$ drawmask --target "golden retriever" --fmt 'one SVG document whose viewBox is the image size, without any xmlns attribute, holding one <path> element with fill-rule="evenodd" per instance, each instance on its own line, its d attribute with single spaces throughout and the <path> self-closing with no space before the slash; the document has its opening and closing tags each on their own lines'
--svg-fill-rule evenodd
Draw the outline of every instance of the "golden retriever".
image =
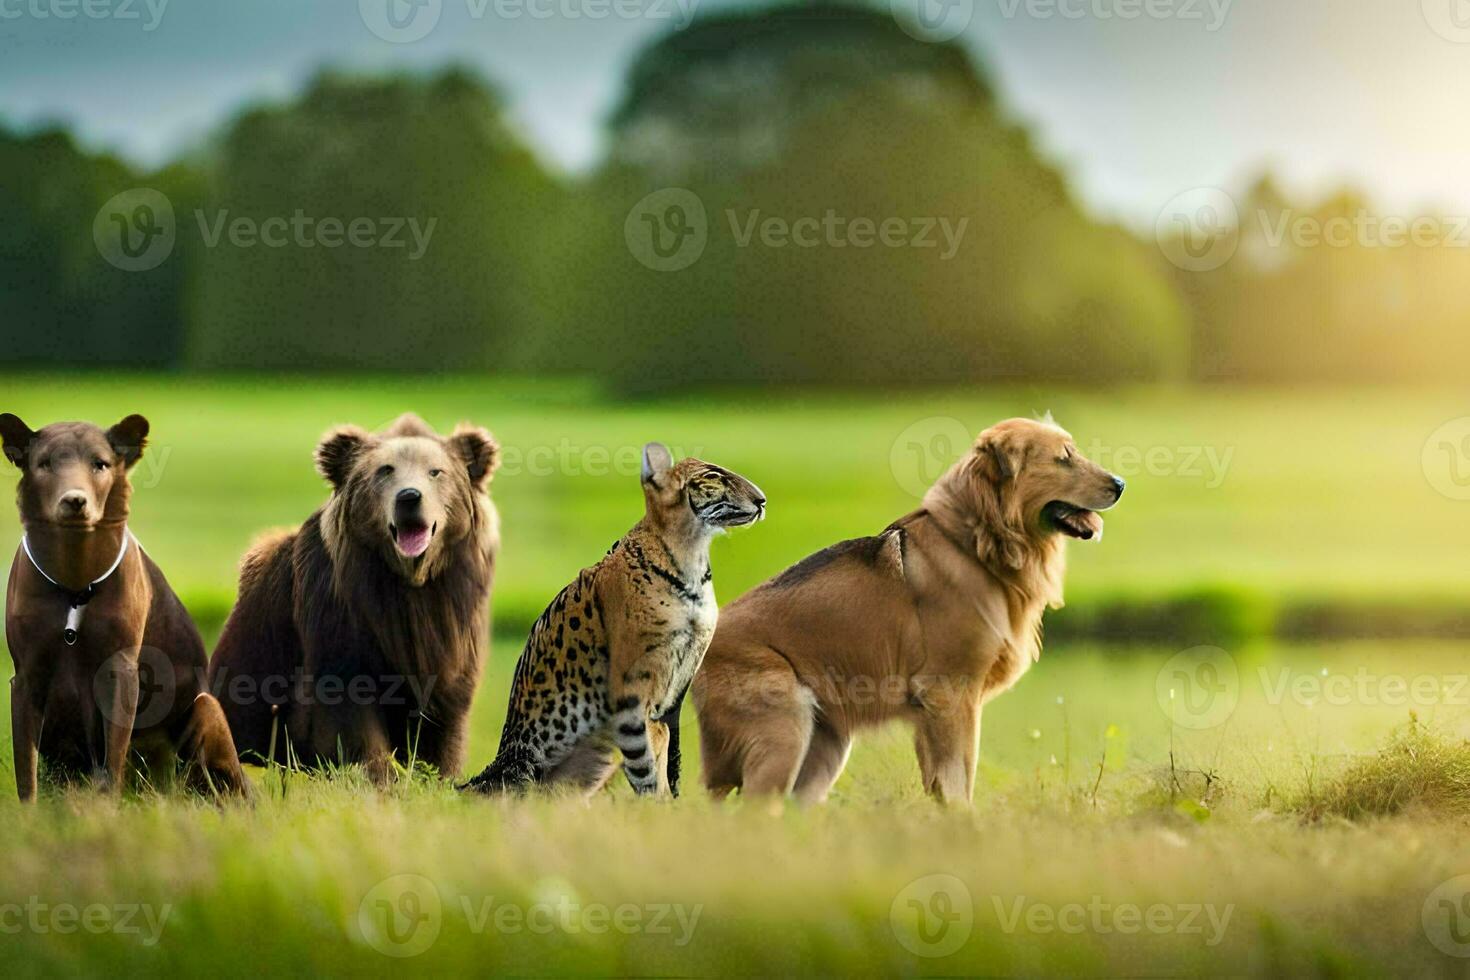
<svg viewBox="0 0 1470 980">
<path fill-rule="evenodd" d="M 1104 526 L 1097 512 L 1112 507 L 1123 494 L 1124 481 L 1079 454 L 1069 434 L 1049 421 L 1010 419 L 981 432 L 973 447 L 928 490 L 920 509 L 898 520 L 877 536 L 845 541 L 805 559 L 726 606 L 692 691 L 699 722 L 705 784 L 718 799 L 739 788 L 746 795 L 793 793 L 801 801 L 822 801 L 845 766 L 854 733 L 899 717 L 913 723 L 924 789 L 942 801 L 968 803 L 973 794 L 982 704 L 1014 683 L 1039 654 L 1041 612 L 1061 605 L 1065 538 L 1100 538 Z"/>
</svg>

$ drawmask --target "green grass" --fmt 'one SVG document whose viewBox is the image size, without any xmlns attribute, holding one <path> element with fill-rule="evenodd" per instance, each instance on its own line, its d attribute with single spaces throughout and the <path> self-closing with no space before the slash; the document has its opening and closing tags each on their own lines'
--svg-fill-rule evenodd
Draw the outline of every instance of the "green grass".
<svg viewBox="0 0 1470 980">
<path fill-rule="evenodd" d="M 943 812 L 921 796 L 909 733 L 891 728 L 861 739 L 828 807 L 772 813 L 740 801 L 714 807 L 698 793 L 697 729 L 686 716 L 688 794 L 673 804 L 635 800 L 621 783 L 599 799 L 464 800 L 423 776 L 377 791 L 351 770 L 315 780 L 253 770 L 260 798 L 252 809 L 136 793 L 116 802 L 76 789 L 19 807 L 7 745 L 0 745 L 0 975 L 453 973 L 706 975 L 710 974 L 1119 975 L 1463 972 L 1449 918 L 1470 854 L 1461 800 L 1459 744 L 1470 735 L 1470 694 L 1462 644 L 1446 641 L 1282 642 L 1224 615 L 1189 613 L 1183 642 L 1145 643 L 1162 596 L 1194 609 L 1223 593 L 1340 603 L 1455 601 L 1468 586 L 1466 506 L 1435 493 L 1419 461 L 1427 434 L 1461 411 L 1452 392 L 1002 391 L 862 397 L 837 393 L 723 393 L 677 401 L 607 403 L 590 387 L 483 380 L 273 383 L 146 378 L 8 382 L 5 405 L 34 424 L 69 416 L 104 420 L 141 410 L 154 421 L 153 449 L 138 475 L 134 529 L 194 609 L 228 608 L 237 557 L 260 529 L 300 521 L 325 495 L 309 461 L 317 436 L 334 421 L 379 426 L 410 407 L 443 428 L 464 417 L 490 426 L 510 450 L 572 445 L 627 452 L 653 437 L 735 468 L 760 483 L 772 501 L 770 521 L 715 543 L 716 586 L 724 600 L 831 540 L 874 531 L 915 504 L 889 462 L 900 433 L 930 417 L 953 417 L 972 430 L 1003 416 L 1050 408 L 1088 446 L 1234 449 L 1223 483 L 1171 472 L 1125 472 L 1131 486 L 1101 545 L 1072 547 L 1071 608 L 1050 615 L 1052 643 L 1020 685 L 987 708 L 976 810 Z M 507 466 L 493 486 L 505 527 L 495 604 L 502 626 L 525 621 L 638 517 L 636 477 Z M 471 722 L 471 766 L 493 755 L 519 639 L 509 627 L 497 639 Z M 166 918 L 159 937 L 58 931 L 46 915 L 98 903 L 110 923 L 137 905 Z M 379 904 L 428 917 L 403 935 L 434 942 L 413 959 L 390 958 Z M 974 919 L 927 935 L 958 942 L 953 952 L 916 942 L 916 908 L 949 915 L 969 902 Z M 1406 768 L 1394 735 L 1413 718 L 1441 754 L 1429 769 Z M 1066 637 L 1069 618 L 1109 617 L 1132 646 L 1100 646 Z M 1395 803 L 1411 785 L 1425 787 L 1418 807 Z M 0 542 L 17 537 L 9 510 L 0 516 Z"/>
<path fill-rule="evenodd" d="M 955 975 L 1404 972 L 1449 974 L 1462 965 L 1436 949 L 1420 918 L 1432 890 L 1470 868 L 1470 840 L 1459 812 L 1422 811 L 1386 819 L 1303 821 L 1294 808 L 1312 786 L 1333 787 L 1414 711 L 1450 739 L 1470 735 L 1464 691 L 1409 702 L 1276 697 L 1301 678 L 1375 676 L 1463 677 L 1463 652 L 1451 645 L 1361 646 L 1258 648 L 1237 652 L 1238 702 L 1219 726 L 1199 731 L 1171 723 L 1156 681 L 1176 652 L 1144 649 L 1127 655 L 1078 647 L 1051 648 L 1018 687 L 989 706 L 976 812 L 943 812 L 921 796 L 908 734 L 896 728 L 862 738 L 827 807 L 775 815 L 739 801 L 714 807 L 696 791 L 671 804 L 638 800 L 621 784 L 599 799 L 466 800 L 422 777 L 379 792 L 352 771 L 313 780 L 252 770 L 260 799 L 251 809 L 143 795 L 115 802 L 75 789 L 22 810 L 7 776 L 0 787 L 0 847 L 6 856 L 0 903 L 141 905 L 168 917 L 159 939 L 22 930 L 0 943 L 0 971 L 7 975 L 388 973 L 401 969 L 525 974 L 786 975 L 794 972 Z M 957 950 L 937 959 L 916 956 L 895 937 L 911 923 L 908 886 L 935 874 L 957 877 L 974 908 L 974 924 Z M 404 962 L 383 955 L 361 932 L 360 909 L 375 929 L 378 898 L 403 901 L 405 883 L 438 896 L 437 937 L 422 953 Z M 1016 915 L 1017 902 L 1027 917 L 1091 906 L 1161 908 L 1156 915 L 1229 915 L 1217 943 L 1209 930 L 1123 933 L 1113 910 L 1071 932 Z M 471 756 L 479 764 L 492 753 L 515 648 L 500 644 L 475 713 Z M 525 921 L 493 919 L 563 902 L 575 902 L 577 917 L 535 933 Z M 584 910 L 637 906 L 630 932 L 587 933 Z M 655 932 L 651 905 L 681 909 L 693 932 Z M 689 780 L 697 786 L 698 754 L 691 744 Z"/>
<path fill-rule="evenodd" d="M 958 447 L 949 418 L 971 433 L 1000 418 L 1050 409 L 1078 440 L 1129 479 L 1129 492 L 1109 520 L 1105 543 L 1071 548 L 1070 597 L 1080 604 L 1116 596 L 1150 599 L 1218 586 L 1261 595 L 1416 601 L 1425 596 L 1463 598 L 1470 583 L 1466 505 L 1435 492 L 1420 457 L 1430 432 L 1465 411 L 1457 392 L 1134 389 L 1083 392 L 1025 388 L 870 396 L 832 392 L 734 392 L 632 403 L 609 403 L 590 385 L 485 379 L 333 380 L 142 378 L 7 378 L 4 406 L 35 425 L 63 418 L 106 420 L 142 410 L 153 422 L 152 447 L 137 471 L 133 527 L 182 595 L 206 617 L 226 609 L 234 595 L 236 559 L 262 529 L 300 523 L 326 496 L 310 458 L 321 433 L 336 422 L 378 426 L 411 409 L 443 429 L 464 418 L 489 426 L 506 447 L 507 465 L 492 487 L 504 521 L 504 549 L 496 589 L 495 609 L 509 622 L 528 624 L 560 587 L 630 526 L 642 512 L 633 453 L 651 438 L 734 468 L 761 484 L 771 502 L 767 522 L 715 544 L 716 591 L 728 599 L 810 552 L 842 538 L 873 533 L 918 503 L 907 489 L 938 473 Z M 0 541 L 16 537 L 13 510 L 0 511 Z M 611 468 L 621 458 L 625 472 L 586 474 Z"/>
</svg>

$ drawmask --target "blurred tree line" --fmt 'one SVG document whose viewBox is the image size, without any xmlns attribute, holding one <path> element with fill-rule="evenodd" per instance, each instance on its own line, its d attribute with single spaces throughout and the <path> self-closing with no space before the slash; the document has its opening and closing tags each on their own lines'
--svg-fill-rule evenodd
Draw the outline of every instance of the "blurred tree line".
<svg viewBox="0 0 1470 980">
<path fill-rule="evenodd" d="M 114 157 L 86 153 L 62 130 L 0 137 L 0 318 L 7 338 L 0 359 L 21 364 L 162 366 L 206 370 L 484 370 L 594 373 L 627 392 L 697 381 L 913 382 L 1011 378 L 1099 381 L 1172 379 L 1253 380 L 1453 376 L 1464 354 L 1470 305 L 1455 287 L 1464 250 L 1281 245 L 1276 222 L 1365 210 L 1351 195 L 1297 213 L 1266 180 L 1244 200 L 1239 226 L 1211 233 L 1230 236 L 1234 256 L 1220 268 L 1192 273 L 1169 263 L 1159 245 L 1090 219 L 1022 127 L 1007 119 L 986 76 L 961 46 L 916 41 L 884 10 L 828 5 L 705 17 L 646 49 L 631 67 L 624 97 L 610 121 L 608 157 L 594 173 L 573 181 L 548 171 L 512 127 L 499 94 L 469 71 L 371 78 L 323 72 L 292 103 L 247 108 L 205 144 L 158 172 L 140 173 Z M 175 213 L 174 251 L 157 267 L 132 273 L 108 264 L 93 241 L 94 217 L 115 193 L 142 185 L 165 193 Z M 679 242 L 694 234 L 690 262 L 669 271 L 651 235 Z"/>
</svg>

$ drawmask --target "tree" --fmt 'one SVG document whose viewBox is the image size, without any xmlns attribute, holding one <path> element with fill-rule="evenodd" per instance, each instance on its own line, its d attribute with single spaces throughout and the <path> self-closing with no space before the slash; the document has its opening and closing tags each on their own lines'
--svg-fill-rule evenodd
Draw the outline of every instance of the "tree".
<svg viewBox="0 0 1470 980">
<path fill-rule="evenodd" d="M 1172 287 L 1129 235 L 1090 223 L 1069 195 L 1064 178 L 1039 158 L 1026 132 L 1002 118 L 988 84 L 962 47 L 916 41 L 883 12 L 829 4 L 709 17 L 645 50 L 631 70 L 628 93 L 613 116 L 610 160 L 585 193 L 578 225 L 592 230 L 578 265 L 591 270 L 593 305 L 572 323 L 581 337 L 596 336 L 601 321 L 604 343 L 588 345 L 625 389 L 657 388 L 702 380 L 958 381 L 1010 377 L 1106 380 L 1181 376 L 1187 363 L 1187 327 Z M 704 251 L 695 263 L 677 272 L 650 270 L 624 239 L 629 212 L 644 196 L 669 187 L 693 191 L 709 220 Z M 887 244 L 856 233 L 859 224 L 898 228 Z M 815 245 L 796 243 L 795 224 L 822 222 Z M 788 233 L 765 235 L 768 220 Z"/>
<path fill-rule="evenodd" d="M 190 362 L 206 368 L 326 368 L 400 371 L 524 367 L 529 340 L 543 327 L 549 265 L 537 243 L 561 192 L 506 123 L 501 102 L 489 88 L 465 71 L 451 69 L 435 76 L 364 79 L 325 72 L 292 104 L 245 111 L 227 128 L 211 154 L 204 207 L 191 219 L 193 236 L 205 244 L 197 258 L 190 308 Z M 243 219 L 244 238 L 231 231 Z"/>
</svg>

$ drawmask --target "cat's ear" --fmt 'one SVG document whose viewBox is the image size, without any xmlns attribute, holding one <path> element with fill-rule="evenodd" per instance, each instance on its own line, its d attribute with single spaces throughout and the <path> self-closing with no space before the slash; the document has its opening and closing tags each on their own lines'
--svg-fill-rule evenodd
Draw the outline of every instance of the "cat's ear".
<svg viewBox="0 0 1470 980">
<path fill-rule="evenodd" d="M 641 472 L 641 479 L 643 483 L 658 487 L 673 465 L 672 455 L 667 447 L 657 442 L 649 442 L 643 448 Z"/>
</svg>

